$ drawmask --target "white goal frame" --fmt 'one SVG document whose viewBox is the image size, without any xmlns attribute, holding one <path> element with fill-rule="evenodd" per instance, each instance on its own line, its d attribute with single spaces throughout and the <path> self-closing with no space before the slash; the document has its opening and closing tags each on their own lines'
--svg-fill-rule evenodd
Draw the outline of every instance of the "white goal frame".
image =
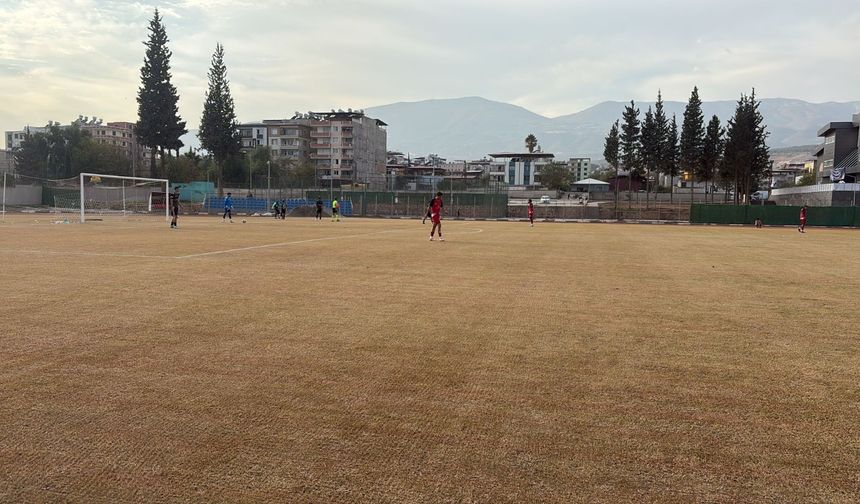
<svg viewBox="0 0 860 504">
<path fill-rule="evenodd" d="M 165 189 L 164 195 L 165 215 L 165 220 L 170 220 L 170 205 L 169 200 L 170 192 L 169 179 L 163 179 L 148 178 L 128 176 L 107 175 L 95 173 L 82 173 L 80 175 L 80 223 L 84 223 L 86 219 L 85 214 L 85 177 L 94 177 L 125 180 L 143 182 L 157 182 L 164 185 Z"/>
</svg>

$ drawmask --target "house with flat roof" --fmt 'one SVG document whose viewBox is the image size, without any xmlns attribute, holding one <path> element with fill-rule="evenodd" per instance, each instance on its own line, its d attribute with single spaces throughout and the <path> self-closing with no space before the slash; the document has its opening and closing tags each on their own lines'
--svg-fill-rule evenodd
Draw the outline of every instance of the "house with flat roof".
<svg viewBox="0 0 860 504">
<path fill-rule="evenodd" d="M 510 186 L 531 187 L 540 185 L 539 176 L 541 167 L 551 163 L 555 156 L 551 153 L 535 152 L 516 153 L 512 152 L 500 152 L 488 154 L 493 161 L 493 168 L 490 173 Z"/>
</svg>

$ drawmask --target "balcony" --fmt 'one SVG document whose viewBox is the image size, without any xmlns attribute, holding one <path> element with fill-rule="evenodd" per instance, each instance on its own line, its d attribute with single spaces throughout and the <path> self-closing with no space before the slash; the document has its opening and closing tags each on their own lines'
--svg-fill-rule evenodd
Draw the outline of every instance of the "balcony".
<svg viewBox="0 0 860 504">
<path fill-rule="evenodd" d="M 330 153 L 326 154 L 311 153 L 309 158 L 316 160 L 330 160 L 332 156 Z"/>
<path fill-rule="evenodd" d="M 313 138 L 330 138 L 332 135 L 330 131 L 311 131 L 310 133 L 310 137 Z"/>
<path fill-rule="evenodd" d="M 333 146 L 329 143 L 317 142 L 311 142 L 310 144 L 310 148 L 320 148 L 327 149 L 332 147 Z"/>
</svg>

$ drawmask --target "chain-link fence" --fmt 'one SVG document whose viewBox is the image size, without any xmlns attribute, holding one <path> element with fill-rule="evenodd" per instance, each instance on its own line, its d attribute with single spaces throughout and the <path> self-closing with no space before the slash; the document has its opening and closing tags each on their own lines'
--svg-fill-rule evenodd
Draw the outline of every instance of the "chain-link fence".
<svg viewBox="0 0 860 504">
<path fill-rule="evenodd" d="M 289 186 L 254 188 L 225 187 L 208 198 L 209 202 L 202 205 L 203 210 L 212 213 L 222 210 L 216 205 L 227 192 L 233 193 L 234 205 L 240 200 L 249 208 L 269 208 L 274 201 L 285 200 L 292 208 L 298 202 L 303 205 L 312 206 L 317 199 L 322 199 L 327 209 L 333 198 L 350 205 L 352 216 L 419 217 L 424 215 L 430 200 L 436 192 L 442 192 L 444 197 L 446 218 L 505 218 L 508 211 L 508 189 L 506 184 L 484 178 L 473 178 L 429 176 L 381 175 L 365 178 L 359 182 L 351 182 L 331 180 L 319 180 L 304 184 L 293 184 Z"/>
</svg>

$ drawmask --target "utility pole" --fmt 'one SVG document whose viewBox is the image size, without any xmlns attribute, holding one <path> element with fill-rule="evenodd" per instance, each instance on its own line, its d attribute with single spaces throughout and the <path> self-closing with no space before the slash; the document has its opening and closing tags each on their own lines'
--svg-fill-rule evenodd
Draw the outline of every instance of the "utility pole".
<svg viewBox="0 0 860 504">
<path fill-rule="evenodd" d="M 271 160 L 267 160 L 267 169 L 268 167 L 267 176 L 267 207 L 268 209 L 270 205 L 270 201 L 271 179 Z"/>
</svg>

